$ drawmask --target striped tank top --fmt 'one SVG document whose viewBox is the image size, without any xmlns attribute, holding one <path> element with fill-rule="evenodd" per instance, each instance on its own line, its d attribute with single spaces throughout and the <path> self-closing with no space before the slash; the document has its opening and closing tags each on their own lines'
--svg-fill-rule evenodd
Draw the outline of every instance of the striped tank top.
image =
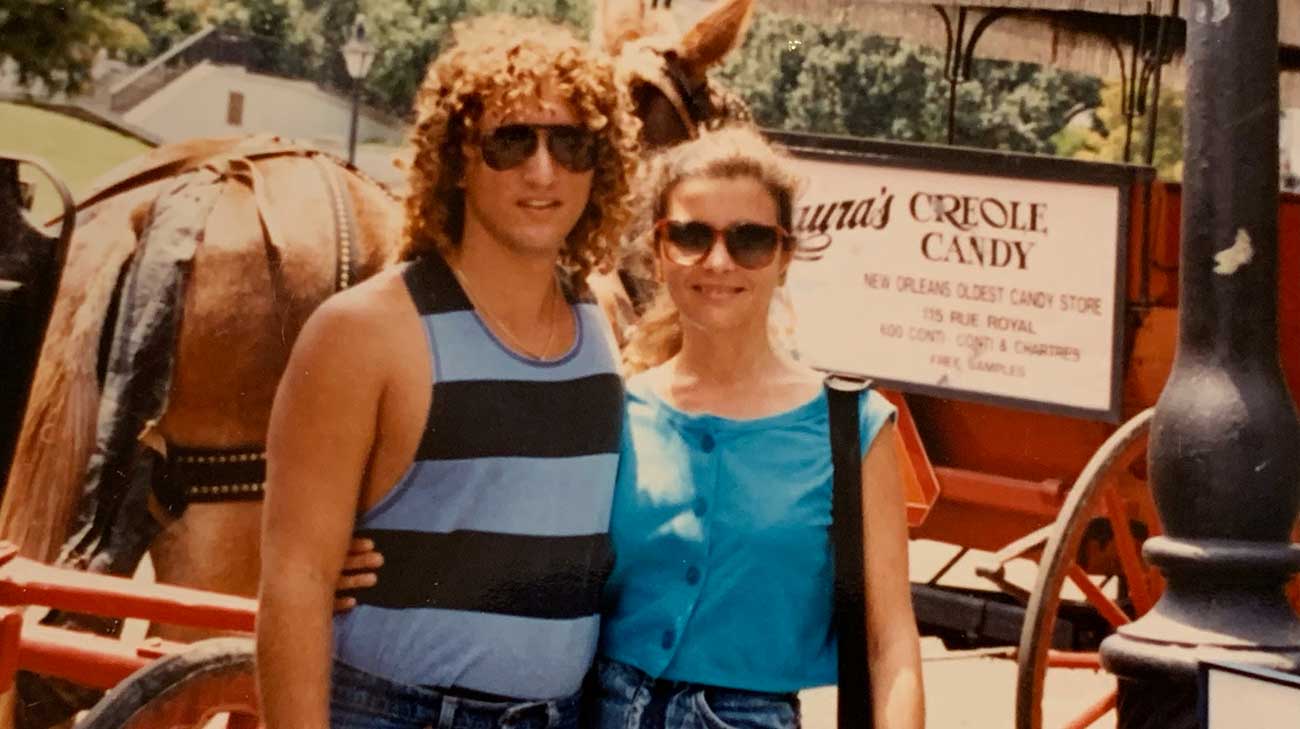
<svg viewBox="0 0 1300 729">
<path fill-rule="evenodd" d="M 434 380 L 430 411 L 414 462 L 390 493 L 358 519 L 357 533 L 373 539 L 385 558 L 375 586 L 355 593 L 358 606 L 334 619 L 334 657 L 349 665 L 402 684 L 453 687 L 525 699 L 554 699 L 577 691 L 595 653 L 599 626 L 599 597 L 612 563 L 608 524 L 623 427 L 623 389 L 604 316 L 594 303 L 568 298 L 578 331 L 572 349 L 556 360 L 530 360 L 505 347 L 484 325 L 444 260 L 433 255 L 411 262 L 402 274 L 422 320 L 433 359 Z"/>
</svg>

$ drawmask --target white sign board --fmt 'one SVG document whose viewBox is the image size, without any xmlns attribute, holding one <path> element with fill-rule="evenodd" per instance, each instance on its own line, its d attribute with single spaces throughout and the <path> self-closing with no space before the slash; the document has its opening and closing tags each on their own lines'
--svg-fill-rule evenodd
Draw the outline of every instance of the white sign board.
<svg viewBox="0 0 1300 729">
<path fill-rule="evenodd" d="M 1206 661 L 1199 665 L 1201 729 L 1265 729 L 1271 727 L 1300 727 L 1300 676 L 1237 664 Z"/>
<path fill-rule="evenodd" d="M 787 139 L 806 187 L 796 204 L 794 233 L 800 238 L 800 251 L 789 272 L 787 287 L 794 318 L 793 336 L 800 359 L 822 369 L 864 375 L 903 389 L 1107 419 L 1118 417 L 1120 377 L 1117 352 L 1121 337 L 1128 186 L 1119 182 L 1082 182 L 1009 174 L 997 169 L 998 155 L 951 149 L 952 158 L 978 154 L 981 170 L 940 168 L 930 159 L 900 166 L 898 159 L 807 150 Z M 1062 161 L 1041 159 L 1040 166 Z"/>
</svg>

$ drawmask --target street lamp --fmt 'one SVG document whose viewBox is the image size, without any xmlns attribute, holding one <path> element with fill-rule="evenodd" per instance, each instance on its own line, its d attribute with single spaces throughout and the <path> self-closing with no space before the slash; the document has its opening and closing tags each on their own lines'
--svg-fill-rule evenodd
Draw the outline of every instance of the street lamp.
<svg viewBox="0 0 1300 729">
<path fill-rule="evenodd" d="M 1117 712 L 1120 729 L 1176 729 L 1198 727 L 1198 661 L 1214 659 L 1290 672 L 1300 669 L 1300 624 L 1282 589 L 1300 567 L 1300 547 L 1290 540 L 1300 503 L 1300 423 L 1278 363 L 1278 177 L 1273 149 L 1278 146 L 1278 3 L 1235 3 L 1230 15 L 1194 2 L 1186 22 L 1187 85 L 1181 225 L 1177 356 L 1152 418 L 1149 444 L 1150 484 L 1164 534 L 1146 541 L 1142 553 L 1165 574 L 1166 588 L 1156 604 L 1140 619 L 1121 626 L 1100 645 L 1100 663 L 1118 677 Z"/>
<path fill-rule="evenodd" d="M 348 165 L 354 165 L 356 140 L 359 114 L 361 81 L 368 73 L 376 55 L 373 45 L 366 40 L 366 32 L 364 16 L 359 14 L 354 21 L 350 38 L 343 46 L 342 51 L 348 75 L 353 81 L 353 101 L 349 133 L 348 156 Z"/>
</svg>

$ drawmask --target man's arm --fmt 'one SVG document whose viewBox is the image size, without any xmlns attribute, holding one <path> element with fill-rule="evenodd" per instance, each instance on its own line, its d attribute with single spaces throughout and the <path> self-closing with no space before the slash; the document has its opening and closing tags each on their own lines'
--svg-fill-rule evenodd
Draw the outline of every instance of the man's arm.
<svg viewBox="0 0 1300 729">
<path fill-rule="evenodd" d="M 268 436 L 268 473 L 262 531 L 262 562 L 257 625 L 257 668 L 264 723 L 270 729 L 324 729 L 329 725 L 328 698 L 332 639 L 330 622 L 334 588 L 354 524 L 367 461 L 370 456 L 384 382 L 380 363 L 385 359 L 375 346 L 374 328 L 384 324 L 366 316 L 353 291 L 326 302 L 310 317 L 296 343 L 273 403 Z"/>
<path fill-rule="evenodd" d="M 871 444 L 863 461 L 862 472 L 865 495 L 864 521 L 867 604 L 868 656 L 875 726 L 885 729 L 919 729 L 924 726 L 924 710 L 919 639 L 911 598 L 908 564 L 908 538 L 904 489 L 899 470 L 897 432 L 892 422 L 886 422 Z"/>
</svg>

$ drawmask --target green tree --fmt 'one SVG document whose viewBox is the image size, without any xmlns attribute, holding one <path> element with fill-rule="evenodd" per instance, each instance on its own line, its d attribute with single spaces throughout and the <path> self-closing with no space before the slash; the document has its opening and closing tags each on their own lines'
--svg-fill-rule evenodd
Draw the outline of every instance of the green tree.
<svg viewBox="0 0 1300 729">
<path fill-rule="evenodd" d="M 103 51 L 139 65 L 166 51 L 208 24 L 248 39 L 252 51 L 247 61 L 255 71 L 311 80 L 345 91 L 351 87 L 340 52 L 358 13 L 366 15 L 370 40 L 380 52 L 364 85 L 367 101 L 397 114 L 407 114 L 427 66 L 452 24 L 471 15 L 500 12 L 570 24 L 584 38 L 591 24 L 591 0 L 17 0 L 0 1 L 0 59 L 13 59 L 24 82 L 40 78 L 52 91 L 82 91 L 97 53 Z"/>
<path fill-rule="evenodd" d="M 745 97 L 760 124 L 780 129 L 839 134 L 917 142 L 946 141 L 949 83 L 944 79 L 941 53 L 900 40 L 875 36 L 841 25 L 814 23 L 781 14 L 760 14 L 753 24 L 741 49 L 720 69 L 719 78 Z M 975 80 L 957 85 L 956 122 L 958 144 L 1039 153 L 1054 152 L 1053 135 L 1064 126 L 1073 107 L 1097 105 L 1100 82 L 1091 78 L 1027 64 L 985 60 L 975 62 Z"/>
<path fill-rule="evenodd" d="M 171 48 L 176 43 L 201 29 L 216 11 L 217 2 L 213 0 L 132 0 L 129 4 L 128 19 L 143 31 L 148 40 L 147 45 L 129 50 L 125 55 L 126 60 L 137 65 L 142 64 Z"/>
<path fill-rule="evenodd" d="M 322 33 L 329 48 L 339 49 L 350 29 L 355 12 L 365 13 L 371 40 L 380 52 L 364 85 L 372 101 L 396 113 L 408 112 L 428 64 L 437 55 L 451 25 L 470 16 L 499 12 L 528 17 L 539 17 L 572 26 L 584 38 L 591 23 L 590 0 L 355 0 L 351 2 L 345 0 L 326 12 Z M 332 57 L 324 60 L 336 80 L 343 83 L 346 79 L 341 59 L 335 51 Z M 348 4 L 357 8 L 351 12 L 343 10 Z"/>
<path fill-rule="evenodd" d="M 1094 111 L 1095 127 L 1060 139 L 1060 145 L 1069 151 L 1068 145 L 1075 145 L 1071 156 L 1082 159 L 1116 162 L 1124 161 L 1125 134 L 1128 127 L 1128 121 L 1123 113 L 1121 89 L 1118 82 L 1109 82 L 1101 92 L 1101 105 Z M 1161 91 L 1153 164 L 1162 179 L 1179 180 L 1183 176 L 1182 145 L 1183 94 L 1175 89 L 1166 88 Z M 1130 148 L 1130 161 L 1141 162 L 1146 143 L 1147 125 L 1145 115 L 1134 118 Z"/>
<path fill-rule="evenodd" d="M 65 2 L 61 0 L 11 0 L 0 4 L 0 61 L 8 60 L 14 64 L 21 84 L 39 80 L 53 93 L 78 91 L 86 87 L 94 61 L 101 52 L 116 55 L 146 48 L 149 42 L 141 28 L 129 19 L 130 0 L 87 0 L 83 2 Z"/>
<path fill-rule="evenodd" d="M 583 34 L 590 25 L 590 0 L 135 0 L 148 5 L 147 12 L 139 12 L 138 22 L 159 34 L 154 40 L 154 51 L 164 50 L 206 23 L 250 38 L 256 49 L 251 63 L 257 71 L 313 80 L 343 91 L 352 88 L 340 51 L 350 35 L 354 20 L 359 13 L 366 17 L 368 39 L 379 51 L 364 85 L 367 101 L 397 114 L 407 114 L 426 68 L 452 24 L 471 15 L 498 12 L 548 19 L 573 25 Z"/>
</svg>

